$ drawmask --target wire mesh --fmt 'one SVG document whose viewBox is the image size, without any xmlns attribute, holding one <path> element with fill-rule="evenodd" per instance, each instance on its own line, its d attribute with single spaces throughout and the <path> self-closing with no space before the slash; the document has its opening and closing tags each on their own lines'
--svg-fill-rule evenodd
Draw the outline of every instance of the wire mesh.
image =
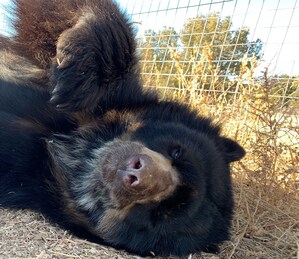
<svg viewBox="0 0 299 259">
<path fill-rule="evenodd" d="M 171 90 L 183 89 L 187 87 L 182 80 L 188 85 L 196 75 L 196 90 L 215 91 L 227 91 L 236 79 L 242 80 L 242 86 L 246 88 L 248 77 L 243 75 L 242 66 L 247 61 L 247 68 L 253 72 L 252 77 L 258 82 L 267 68 L 267 74 L 275 85 L 272 96 L 281 98 L 299 100 L 299 51 L 299 39 L 296 35 L 299 28 L 299 22 L 297 18 L 299 14 L 299 5 L 297 0 L 290 1 L 272 0 L 259 1 L 255 0 L 202 0 L 198 1 L 186 0 L 123 0 L 119 3 L 126 8 L 137 28 L 138 49 L 141 60 L 141 65 L 145 86 Z M 215 79 L 218 85 L 215 90 Z M 231 90 L 236 93 L 235 89 Z"/>
</svg>

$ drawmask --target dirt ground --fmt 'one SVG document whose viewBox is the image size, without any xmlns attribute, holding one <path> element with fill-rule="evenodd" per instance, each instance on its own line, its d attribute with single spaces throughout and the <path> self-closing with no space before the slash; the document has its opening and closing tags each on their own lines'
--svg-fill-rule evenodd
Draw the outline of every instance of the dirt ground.
<svg viewBox="0 0 299 259">
<path fill-rule="evenodd" d="M 248 187 L 245 185 L 238 185 L 235 189 L 236 209 L 232 232 L 232 239 L 224 243 L 221 248 L 221 253 L 217 255 L 205 254 L 194 254 L 185 258 L 192 259 L 224 259 L 228 258 L 243 259 L 249 258 L 260 259 L 299 259 L 299 210 L 298 201 L 294 201 L 289 200 L 290 196 L 286 196 L 278 191 L 276 193 L 280 198 L 281 203 L 278 202 L 275 206 L 269 203 L 261 190 L 255 190 L 252 186 Z M 85 258 L 96 259 L 101 258 L 105 259 L 140 258 L 140 257 L 128 254 L 123 251 L 117 251 L 114 249 L 85 241 L 77 238 L 69 233 L 54 225 L 49 223 L 42 215 L 29 211 L 18 211 L 14 210 L 0 209 L 0 259 L 15 259 L 19 258 L 34 259 L 56 259 Z"/>
<path fill-rule="evenodd" d="M 0 209 L 0 259 L 15 259 L 20 258 L 33 259 L 44 259 L 91 258 L 89 259 L 97 258 L 120 258 L 142 258 L 137 256 L 131 255 L 123 251 L 119 251 L 80 239 L 63 230 L 57 226 L 51 224 L 41 215 L 37 213 L 25 210 L 21 211 L 2 209 Z M 202 258 L 195 255 L 189 258 Z"/>
</svg>

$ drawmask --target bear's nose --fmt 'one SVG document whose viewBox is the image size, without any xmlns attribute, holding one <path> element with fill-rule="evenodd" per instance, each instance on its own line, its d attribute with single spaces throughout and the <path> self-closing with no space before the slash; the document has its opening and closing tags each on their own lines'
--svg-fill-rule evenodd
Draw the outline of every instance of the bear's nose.
<svg viewBox="0 0 299 259">
<path fill-rule="evenodd" d="M 122 180 L 126 187 L 131 188 L 140 186 L 141 188 L 142 183 L 146 184 L 147 180 L 146 179 L 150 176 L 148 175 L 147 175 L 151 168 L 151 164 L 152 164 L 151 160 L 144 155 L 135 155 L 133 156 L 132 156 L 128 159 L 127 160 L 125 164 L 125 168 L 121 170 L 119 170 Z"/>
<path fill-rule="evenodd" d="M 143 163 L 144 163 L 140 156 L 134 155 L 136 156 L 134 156 L 129 159 L 128 160 L 127 165 L 127 169 L 139 170 L 140 169 L 143 167 Z"/>
</svg>

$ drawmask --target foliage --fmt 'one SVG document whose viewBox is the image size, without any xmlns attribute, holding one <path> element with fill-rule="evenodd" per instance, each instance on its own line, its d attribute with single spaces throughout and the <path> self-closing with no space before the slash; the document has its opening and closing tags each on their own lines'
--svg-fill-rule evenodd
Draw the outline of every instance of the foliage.
<svg viewBox="0 0 299 259">
<path fill-rule="evenodd" d="M 290 76 L 285 74 L 283 75 L 274 75 L 273 77 L 269 78 L 271 86 L 272 86 L 271 89 L 270 93 L 271 97 L 275 102 L 275 99 L 283 99 L 282 102 L 282 106 L 284 107 L 289 106 L 294 107 L 298 106 L 299 94 L 299 76 Z"/>
<path fill-rule="evenodd" d="M 227 89 L 229 85 L 228 77 L 235 76 L 240 74 L 242 58 L 246 56 L 258 59 L 262 58 L 262 42 L 258 39 L 251 43 L 248 38 L 250 32 L 248 28 L 234 29 L 232 27 L 231 17 L 222 18 L 218 13 L 213 13 L 206 16 L 202 15 L 188 20 L 178 34 L 175 29 L 170 27 L 165 27 L 159 31 L 147 30 L 139 41 L 140 52 L 142 59 L 142 69 L 144 73 L 144 77 L 145 85 L 154 86 L 164 86 L 178 88 L 182 86 L 181 76 L 184 75 L 186 83 L 194 82 L 193 76 L 197 77 L 198 86 L 204 83 L 208 90 L 215 82 L 215 77 L 225 85 L 223 87 Z M 178 68 L 177 64 L 177 60 L 181 60 Z M 200 77 L 204 74 L 205 78 Z M 196 66 L 200 63 L 200 67 Z"/>
</svg>

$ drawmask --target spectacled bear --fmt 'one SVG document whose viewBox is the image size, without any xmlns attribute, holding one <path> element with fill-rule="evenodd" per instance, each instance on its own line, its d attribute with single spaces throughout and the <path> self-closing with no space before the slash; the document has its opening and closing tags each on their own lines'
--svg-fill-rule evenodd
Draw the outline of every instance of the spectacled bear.
<svg viewBox="0 0 299 259">
<path fill-rule="evenodd" d="M 81 237 L 144 256 L 148 254 L 181 256 L 200 251 L 215 251 L 218 244 L 228 239 L 233 210 L 233 200 L 229 164 L 242 158 L 245 153 L 244 149 L 234 141 L 220 135 L 220 128 L 185 105 L 170 101 L 159 101 L 156 94 L 142 87 L 132 23 L 116 4 L 108 0 L 15 0 L 15 36 L 8 38 L 0 37 L 0 206 L 8 208 L 31 209 L 41 212 L 50 219 Z"/>
</svg>

